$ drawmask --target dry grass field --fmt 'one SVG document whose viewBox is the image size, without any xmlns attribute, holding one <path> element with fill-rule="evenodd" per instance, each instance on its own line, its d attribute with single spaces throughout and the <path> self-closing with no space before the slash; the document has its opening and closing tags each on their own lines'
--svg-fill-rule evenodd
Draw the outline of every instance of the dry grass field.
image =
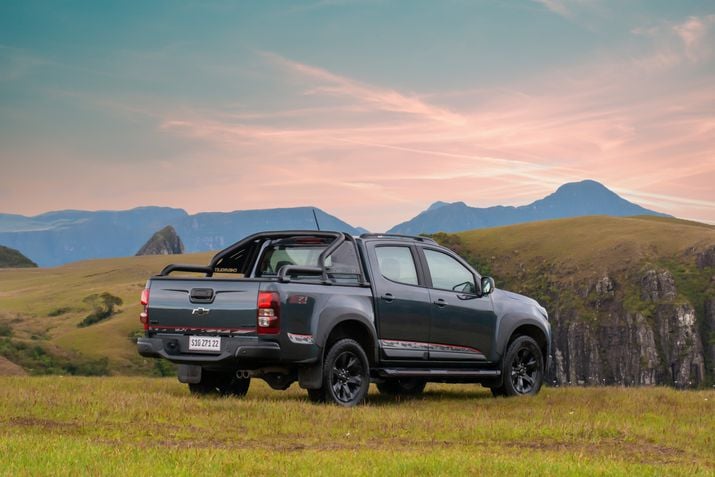
<svg viewBox="0 0 715 477">
<path fill-rule="evenodd" d="M 285 392 L 272 391 L 263 383 L 255 380 L 245 399 L 194 397 L 173 378 L 103 377 L 0 377 L 0 474 L 5 475 L 470 475 L 714 475 L 715 469 L 715 391 L 678 391 L 666 388 L 547 388 L 535 398 L 495 399 L 478 385 L 429 385 L 423 398 L 399 401 L 379 395 L 372 389 L 367 405 L 350 409 L 311 404 L 297 385 Z"/>
</svg>

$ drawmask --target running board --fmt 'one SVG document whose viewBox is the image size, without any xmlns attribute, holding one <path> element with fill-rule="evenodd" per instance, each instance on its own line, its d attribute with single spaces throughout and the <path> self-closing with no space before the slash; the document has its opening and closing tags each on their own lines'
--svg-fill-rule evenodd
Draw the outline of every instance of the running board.
<svg viewBox="0 0 715 477">
<path fill-rule="evenodd" d="M 501 375 L 501 370 L 496 370 L 482 369 L 478 370 L 470 369 L 432 369 L 410 368 L 380 368 L 374 371 L 382 377 L 452 377 L 456 378 L 461 377 L 497 377 Z"/>
</svg>

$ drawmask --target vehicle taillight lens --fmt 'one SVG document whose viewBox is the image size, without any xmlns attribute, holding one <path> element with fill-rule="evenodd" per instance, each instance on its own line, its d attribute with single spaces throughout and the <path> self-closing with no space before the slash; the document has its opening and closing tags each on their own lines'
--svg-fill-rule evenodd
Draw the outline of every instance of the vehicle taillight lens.
<svg viewBox="0 0 715 477">
<path fill-rule="evenodd" d="M 143 325 L 145 331 L 147 331 L 149 327 L 148 307 L 149 301 L 149 289 L 145 288 L 141 294 L 140 303 L 144 306 L 144 310 L 140 314 L 140 321 Z"/>
<path fill-rule="evenodd" d="M 262 291 L 258 293 L 257 312 L 257 332 L 260 334 L 277 334 L 280 330 L 280 302 L 278 292 L 268 292 Z"/>
</svg>

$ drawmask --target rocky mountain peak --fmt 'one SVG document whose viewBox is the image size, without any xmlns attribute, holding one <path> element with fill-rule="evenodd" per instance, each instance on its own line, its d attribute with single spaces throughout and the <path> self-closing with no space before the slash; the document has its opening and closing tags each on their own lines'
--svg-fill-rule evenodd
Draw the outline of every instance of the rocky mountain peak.
<svg viewBox="0 0 715 477">
<path fill-rule="evenodd" d="M 163 255 L 180 254 L 184 253 L 184 245 L 173 226 L 167 226 L 154 234 L 140 249 L 136 254 L 136 256 L 148 255 Z"/>
</svg>

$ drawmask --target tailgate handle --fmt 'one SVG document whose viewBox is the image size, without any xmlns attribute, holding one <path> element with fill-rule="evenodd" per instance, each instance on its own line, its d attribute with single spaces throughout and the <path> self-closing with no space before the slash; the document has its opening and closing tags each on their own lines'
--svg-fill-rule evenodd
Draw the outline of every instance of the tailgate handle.
<svg viewBox="0 0 715 477">
<path fill-rule="evenodd" d="M 190 292 L 190 301 L 193 303 L 209 303 L 213 302 L 214 298 L 214 290 L 210 288 L 193 288 Z"/>
</svg>

